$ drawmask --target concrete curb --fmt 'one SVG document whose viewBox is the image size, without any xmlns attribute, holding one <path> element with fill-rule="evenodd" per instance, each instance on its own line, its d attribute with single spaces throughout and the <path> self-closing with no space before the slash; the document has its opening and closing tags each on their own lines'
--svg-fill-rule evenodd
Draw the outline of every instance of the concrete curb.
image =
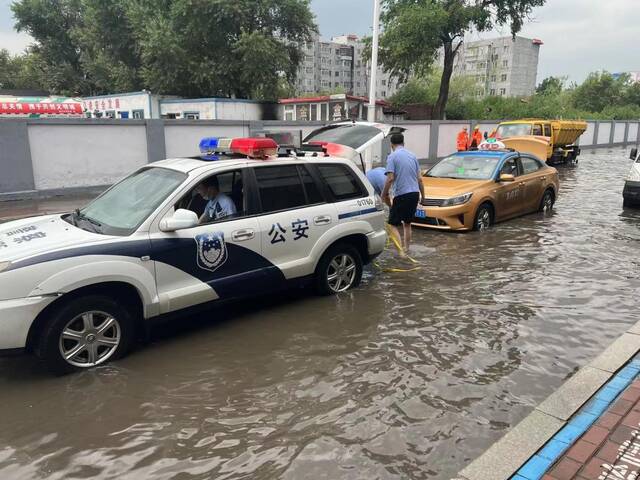
<svg viewBox="0 0 640 480">
<path fill-rule="evenodd" d="M 559 431 L 568 424 L 569 419 L 576 413 L 624 366 L 640 351 L 640 321 L 616 340 L 599 356 L 580 370 L 545 400 L 528 416 L 459 473 L 457 480 L 508 480 Z"/>
</svg>

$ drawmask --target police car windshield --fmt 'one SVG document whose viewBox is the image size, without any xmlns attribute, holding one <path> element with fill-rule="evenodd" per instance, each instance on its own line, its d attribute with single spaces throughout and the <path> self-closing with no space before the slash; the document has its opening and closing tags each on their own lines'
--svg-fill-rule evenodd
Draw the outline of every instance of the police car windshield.
<svg viewBox="0 0 640 480">
<path fill-rule="evenodd" d="M 132 234 L 148 217 L 187 177 L 184 173 L 157 167 L 151 167 L 139 171 L 124 179 L 74 215 L 72 221 L 83 229 L 86 223 L 83 219 L 91 223 L 90 230 L 101 234 L 126 236 Z"/>
<path fill-rule="evenodd" d="M 349 148 L 357 149 L 378 135 L 382 133 L 380 129 L 373 126 L 352 124 L 353 125 L 343 125 L 329 126 L 312 133 L 305 139 L 305 143 L 314 142 L 325 142 L 348 146 Z"/>
<path fill-rule="evenodd" d="M 518 136 L 524 136 L 531 135 L 531 131 L 532 129 L 531 124 L 525 123 L 520 124 L 512 124 L 502 125 L 498 127 L 497 134 L 498 138 L 506 138 Z"/>
<path fill-rule="evenodd" d="M 500 160 L 500 156 L 468 156 L 453 156 L 446 158 L 437 164 L 427 173 L 426 177 L 478 180 L 488 180 L 492 178 L 498 164 Z"/>
</svg>

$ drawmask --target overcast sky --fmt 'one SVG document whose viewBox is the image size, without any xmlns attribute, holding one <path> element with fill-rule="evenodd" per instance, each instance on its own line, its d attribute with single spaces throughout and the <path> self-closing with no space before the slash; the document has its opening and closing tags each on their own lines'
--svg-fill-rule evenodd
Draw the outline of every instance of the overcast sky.
<svg viewBox="0 0 640 480">
<path fill-rule="evenodd" d="M 538 82 L 549 75 L 568 76 L 571 80 L 582 81 L 589 72 L 604 69 L 612 72 L 627 71 L 640 71 L 640 0 L 547 0 L 547 5 L 535 11 L 530 22 L 526 24 L 521 34 L 530 38 L 538 38 L 544 41 L 540 56 Z M 346 33 L 367 34 L 371 31 L 373 0 L 311 0 L 312 8 L 317 17 L 321 35 L 325 38 Z M 15 53 L 22 51 L 30 41 L 29 36 L 18 34 L 13 30 L 13 20 L 10 9 L 11 0 L 0 0 L 0 48 L 5 48 Z M 509 35 L 509 29 L 505 28 L 500 32 L 481 36 L 485 38 L 497 34 Z M 479 34 L 468 35 L 467 40 L 479 39 Z"/>
</svg>

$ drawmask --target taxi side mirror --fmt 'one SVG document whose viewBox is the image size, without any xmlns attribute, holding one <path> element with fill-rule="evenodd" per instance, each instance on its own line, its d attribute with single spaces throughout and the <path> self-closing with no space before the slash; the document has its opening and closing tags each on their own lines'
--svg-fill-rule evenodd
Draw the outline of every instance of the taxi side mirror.
<svg viewBox="0 0 640 480">
<path fill-rule="evenodd" d="M 511 182 L 515 181 L 515 176 L 511 174 L 500 174 L 499 178 L 499 182 Z"/>
<path fill-rule="evenodd" d="M 162 220 L 159 225 L 159 229 L 164 232 L 173 232 L 179 230 L 187 229 L 196 227 L 199 223 L 199 219 L 196 213 L 192 211 L 184 209 L 177 209 L 173 215 Z"/>
<path fill-rule="evenodd" d="M 632 160 L 636 160 L 636 158 L 638 155 L 638 150 L 637 148 L 633 148 L 632 150 L 631 148 L 630 159 Z"/>
</svg>

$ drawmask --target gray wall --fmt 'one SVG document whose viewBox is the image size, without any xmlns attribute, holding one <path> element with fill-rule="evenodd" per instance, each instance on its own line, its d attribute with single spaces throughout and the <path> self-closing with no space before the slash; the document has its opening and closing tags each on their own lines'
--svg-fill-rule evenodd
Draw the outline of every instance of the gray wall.
<svg viewBox="0 0 640 480">
<path fill-rule="evenodd" d="M 278 121 L 249 122 L 233 121 L 142 120 L 32 119 L 0 119 L 0 200 L 55 193 L 61 190 L 78 189 L 112 184 L 140 166 L 167 157 L 198 155 L 198 142 L 204 136 L 248 136 L 260 131 L 297 130 L 305 135 L 322 124 L 318 122 L 297 123 Z M 420 158 L 434 161 L 455 151 L 455 137 L 463 126 L 472 127 L 478 123 L 483 131 L 491 131 L 498 123 L 470 121 L 405 121 L 396 124 L 405 128 L 406 145 Z M 579 142 L 582 147 L 605 147 L 638 145 L 640 140 L 640 122 L 600 121 L 591 123 Z M 373 165 L 380 164 L 386 156 L 388 144 L 372 151 Z"/>
</svg>

